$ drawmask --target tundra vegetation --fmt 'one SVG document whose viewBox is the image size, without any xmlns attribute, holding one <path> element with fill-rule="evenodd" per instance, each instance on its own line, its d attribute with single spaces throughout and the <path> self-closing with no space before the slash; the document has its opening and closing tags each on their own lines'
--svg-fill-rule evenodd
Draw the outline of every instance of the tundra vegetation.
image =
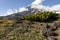
<svg viewBox="0 0 60 40">
<path fill-rule="evenodd" d="M 38 13 L 33 14 L 35 13 L 27 14 L 25 15 L 21 17 L 22 16 L 11 18 L 13 19 L 6 17 L 0 17 L 0 40 L 45 40 L 45 38 L 43 34 L 43 33 L 45 30 L 45 29 L 44 27 L 42 31 L 42 29 L 38 29 L 42 26 L 37 26 L 41 23 L 40 22 L 45 22 L 43 23 L 47 22 L 60 21 L 60 14 L 58 14 L 51 12 L 36 12 Z M 35 23 L 36 21 L 36 25 L 34 25 Z M 15 19 L 14 20 L 14 18 L 15 18 Z M 24 21 L 25 20 L 27 21 Z M 29 21 L 28 22 L 28 20 L 29 20 Z M 43 24 L 41 24 L 41 25 L 42 25 Z"/>
</svg>

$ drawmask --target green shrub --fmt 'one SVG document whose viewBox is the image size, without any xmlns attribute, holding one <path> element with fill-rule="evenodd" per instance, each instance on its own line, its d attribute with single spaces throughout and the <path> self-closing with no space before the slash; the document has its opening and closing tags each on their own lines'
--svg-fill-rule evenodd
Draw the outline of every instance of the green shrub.
<svg viewBox="0 0 60 40">
<path fill-rule="evenodd" d="M 57 21 L 60 21 L 60 15 L 59 13 Z"/>
<path fill-rule="evenodd" d="M 45 21 L 50 21 L 57 20 L 58 16 L 58 14 L 50 12 L 39 12 L 35 14 L 32 14 L 34 13 L 25 15 L 20 19 L 28 20 L 39 21 L 43 22 L 43 21 L 47 22 Z"/>
</svg>

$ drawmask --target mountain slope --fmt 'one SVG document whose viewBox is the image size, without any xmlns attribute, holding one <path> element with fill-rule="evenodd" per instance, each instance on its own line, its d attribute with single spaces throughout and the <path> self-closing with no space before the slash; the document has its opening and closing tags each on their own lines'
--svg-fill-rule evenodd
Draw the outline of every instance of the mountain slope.
<svg viewBox="0 0 60 40">
<path fill-rule="evenodd" d="M 14 16 L 12 17 L 17 16 L 22 16 L 26 14 L 35 13 L 39 11 L 42 12 L 44 11 L 44 8 L 39 8 L 40 5 L 35 4 L 31 4 L 33 5 L 28 5 L 30 6 L 26 7 L 28 10 L 29 11 L 25 11 L 14 13 L 10 15 L 7 16 Z"/>
<path fill-rule="evenodd" d="M 32 13 L 33 14 L 29 14 L 29 13 L 23 16 L 11 16 L 1 17 L 0 22 L 0 40 L 59 40 L 60 38 L 60 22 L 56 20 L 60 17 L 59 15 L 60 14 L 58 14 L 51 12 L 37 12 L 36 14 Z"/>
<path fill-rule="evenodd" d="M 38 22 L 26 20 L 22 20 L 18 21 L 16 23 L 12 24 L 12 27 L 10 24 L 10 27 L 6 27 L 8 26 L 2 28 L 6 31 L 4 32 L 0 30 L 0 32 L 3 32 L 3 34 L 0 33 L 0 40 L 38 40 L 36 39 L 41 40 L 46 40 L 44 39 L 49 40 L 53 40 L 58 39 L 59 40 L 60 38 L 59 39 L 60 35 L 58 34 L 60 34 L 59 30 L 60 32 L 60 27 L 59 29 L 60 25 L 60 22 L 49 22 L 51 23 Z M 0 29 L 1 29 L 1 28 L 0 27 Z M 52 38 L 52 36 L 53 36 L 53 37 Z"/>
</svg>

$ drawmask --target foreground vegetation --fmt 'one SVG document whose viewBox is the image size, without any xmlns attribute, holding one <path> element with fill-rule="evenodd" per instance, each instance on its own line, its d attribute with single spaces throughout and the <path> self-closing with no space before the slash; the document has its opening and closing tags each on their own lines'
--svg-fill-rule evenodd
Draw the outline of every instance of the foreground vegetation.
<svg viewBox="0 0 60 40">
<path fill-rule="evenodd" d="M 0 40 L 44 40 L 46 38 L 43 36 L 43 30 L 38 29 L 41 27 L 41 26 L 38 27 L 38 25 L 34 26 L 31 25 L 35 23 L 32 23 L 33 21 L 38 21 L 38 22 L 60 21 L 60 17 L 59 17 L 59 14 L 53 13 L 52 12 L 39 12 L 35 14 L 28 14 L 21 17 L 15 17 L 11 19 L 11 18 L 10 19 L 6 17 L 3 18 L 0 18 Z M 29 20 L 30 22 L 27 21 L 25 22 L 23 20 Z M 26 22 L 28 22 L 27 24 Z M 14 18 L 15 18 L 15 19 Z M 31 23 L 30 23 L 31 22 Z"/>
<path fill-rule="evenodd" d="M 26 22 L 20 20 L 20 21 L 13 21 L 13 20 L 9 20 L 8 21 L 4 19 L 4 20 L 2 20 L 0 21 L 0 40 L 44 40 L 44 36 L 43 36 L 42 30 L 39 29 L 36 29 L 40 27 L 35 27 L 35 26 L 32 26 L 32 23 L 28 22 L 27 20 Z M 5 20 L 5 21 L 4 21 Z M 26 23 L 27 22 L 27 23 Z"/>
<path fill-rule="evenodd" d="M 23 16 L 22 19 L 27 20 L 37 21 L 44 22 L 53 21 L 59 19 L 59 14 L 58 14 L 51 12 L 39 12 L 35 14 L 28 14 Z"/>
</svg>

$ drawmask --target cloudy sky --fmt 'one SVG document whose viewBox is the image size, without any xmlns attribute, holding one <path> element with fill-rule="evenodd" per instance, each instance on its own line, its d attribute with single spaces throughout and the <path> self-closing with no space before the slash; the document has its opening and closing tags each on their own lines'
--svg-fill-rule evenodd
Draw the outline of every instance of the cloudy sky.
<svg viewBox="0 0 60 40">
<path fill-rule="evenodd" d="M 50 10 L 53 9 L 59 11 L 60 9 L 60 0 L 0 0 L 0 16 L 4 15 L 2 16 L 7 15 L 9 15 L 15 12 L 16 13 L 19 9 L 20 12 L 26 10 L 25 7 L 26 7 L 31 4 L 38 4 L 43 6 L 41 7 L 48 7 L 46 8 Z"/>
</svg>

